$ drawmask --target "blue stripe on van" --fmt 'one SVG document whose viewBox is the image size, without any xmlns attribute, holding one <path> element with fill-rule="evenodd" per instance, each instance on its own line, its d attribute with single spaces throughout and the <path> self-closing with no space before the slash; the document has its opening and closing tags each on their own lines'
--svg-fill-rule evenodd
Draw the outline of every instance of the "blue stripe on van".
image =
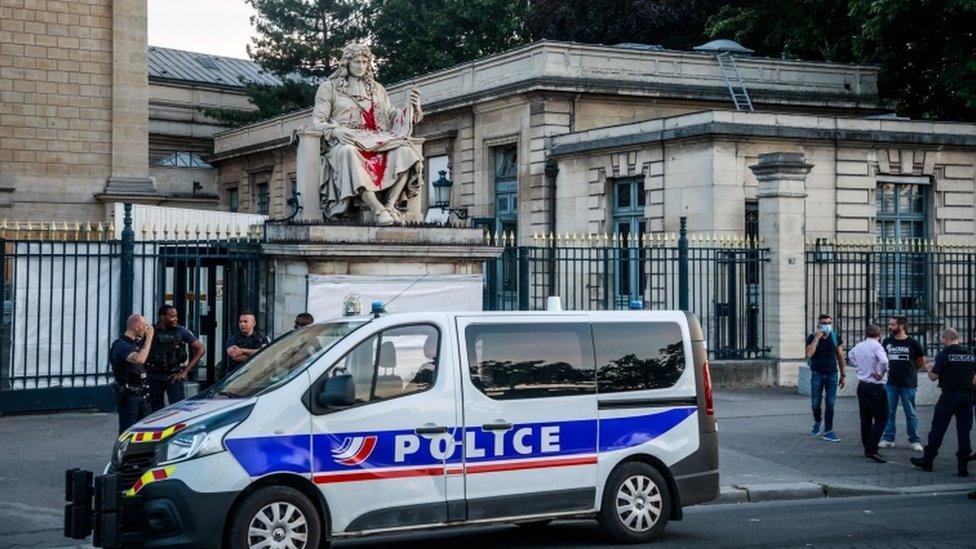
<svg viewBox="0 0 976 549">
<path fill-rule="evenodd" d="M 228 449 L 250 476 L 260 476 L 275 472 L 312 473 L 329 473 L 409 467 L 423 467 L 494 462 L 589 455 L 629 448 L 643 444 L 663 435 L 694 414 L 698 408 L 691 406 L 670 409 L 651 414 L 601 419 L 598 424 L 597 419 L 516 424 L 499 439 L 500 445 L 496 447 L 496 433 L 477 427 L 468 428 L 477 451 L 467 450 L 468 457 L 462 460 L 462 430 L 454 428 L 454 446 L 414 435 L 413 430 L 397 430 L 229 439 L 225 441 Z M 397 439 L 399 435 L 402 459 L 397 460 Z M 410 438 L 409 448 L 404 447 L 404 438 Z M 521 447 L 516 448 L 516 434 Z"/>
</svg>

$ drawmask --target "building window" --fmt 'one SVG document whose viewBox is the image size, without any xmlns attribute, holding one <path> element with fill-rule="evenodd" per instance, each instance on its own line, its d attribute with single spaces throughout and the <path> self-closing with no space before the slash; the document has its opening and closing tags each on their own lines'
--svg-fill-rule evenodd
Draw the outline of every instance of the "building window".
<svg viewBox="0 0 976 549">
<path fill-rule="evenodd" d="M 431 156 L 426 158 L 427 174 L 427 190 L 426 203 L 428 207 L 437 202 L 437 195 L 433 183 L 438 180 L 440 176 L 439 171 L 446 171 L 445 177 L 450 181 L 451 177 L 449 162 L 449 157 L 446 155 L 439 155 L 437 156 Z"/>
<path fill-rule="evenodd" d="M 927 186 L 914 183 L 883 182 L 878 185 L 876 195 L 876 236 L 881 241 L 884 254 L 878 272 L 879 303 L 882 309 L 894 313 L 909 310 L 925 308 L 927 270 L 924 255 L 911 253 L 911 248 L 903 249 L 899 243 L 913 239 L 926 239 Z"/>
<path fill-rule="evenodd" d="M 153 161 L 151 165 L 163 167 L 191 168 L 206 169 L 213 169 L 211 165 L 203 161 L 201 157 L 194 153 L 181 151 L 172 153 L 166 156 Z"/>
<path fill-rule="evenodd" d="M 562 323 L 535 324 L 531 323 L 470 325 L 465 329 L 465 336 L 470 376 L 473 385 L 490 398 L 497 400 L 528 399 L 561 396 L 596 394 L 596 388 L 592 338 L 588 324 Z"/>
<path fill-rule="evenodd" d="M 646 196 L 642 177 L 616 179 L 611 182 L 611 191 L 613 232 L 619 236 L 620 244 L 615 276 L 618 303 L 625 304 L 630 300 L 642 298 L 646 284 L 645 267 L 643 260 L 644 251 L 640 245 L 640 236 L 646 232 L 645 207 Z"/>
<path fill-rule="evenodd" d="M 257 214 L 267 215 L 269 214 L 270 198 L 269 191 L 269 187 L 267 183 L 261 183 L 256 186 L 257 192 Z"/>
<path fill-rule="evenodd" d="M 496 147 L 492 149 L 494 198 L 495 224 L 495 232 L 508 238 L 502 242 L 517 244 L 518 220 L 517 144 Z M 517 263 L 514 259 L 515 250 L 513 246 L 504 252 L 509 255 L 505 260 L 497 263 L 493 284 L 500 300 L 504 303 L 517 303 Z"/>
<path fill-rule="evenodd" d="M 239 192 L 237 188 L 232 188 L 228 190 L 228 208 L 230 212 L 239 212 Z"/>
</svg>

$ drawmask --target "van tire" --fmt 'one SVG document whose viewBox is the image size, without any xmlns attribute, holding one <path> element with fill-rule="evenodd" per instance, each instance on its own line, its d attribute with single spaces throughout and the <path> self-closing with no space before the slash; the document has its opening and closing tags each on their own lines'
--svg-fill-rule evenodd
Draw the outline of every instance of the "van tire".
<svg viewBox="0 0 976 549">
<path fill-rule="evenodd" d="M 305 536 L 304 544 L 301 549 L 318 549 L 322 541 L 323 524 L 314 504 L 300 491 L 287 486 L 269 486 L 257 489 L 243 500 L 234 513 L 228 534 L 228 548 L 248 548 L 252 545 L 248 533 L 252 523 L 259 529 L 267 529 L 270 536 L 278 533 L 285 536 Z M 275 513 L 283 518 L 274 520 Z"/>
<path fill-rule="evenodd" d="M 619 465 L 611 474 L 605 486 L 598 520 L 604 532 L 615 541 L 628 544 L 645 543 L 652 541 L 664 531 L 671 513 L 671 497 L 666 480 L 657 469 L 646 463 L 634 461 Z M 622 507 L 618 511 L 618 500 Z"/>
</svg>

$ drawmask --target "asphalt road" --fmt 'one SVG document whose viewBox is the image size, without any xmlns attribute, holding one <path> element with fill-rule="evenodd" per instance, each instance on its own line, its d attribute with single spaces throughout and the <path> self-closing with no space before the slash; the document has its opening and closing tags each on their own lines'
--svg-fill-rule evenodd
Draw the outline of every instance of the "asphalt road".
<svg viewBox="0 0 976 549">
<path fill-rule="evenodd" d="M 892 496 L 703 506 L 686 509 L 685 520 L 670 524 L 657 545 L 671 547 L 856 547 L 861 548 L 976 547 L 976 501 L 966 499 L 965 493 L 942 495 Z M 426 549 L 469 547 L 537 548 L 554 546 L 579 548 L 618 547 L 607 543 L 593 521 L 556 522 L 538 532 L 528 532 L 516 526 L 485 527 L 360 539 L 333 543 L 336 549 L 401 548 L 422 546 Z"/>
</svg>

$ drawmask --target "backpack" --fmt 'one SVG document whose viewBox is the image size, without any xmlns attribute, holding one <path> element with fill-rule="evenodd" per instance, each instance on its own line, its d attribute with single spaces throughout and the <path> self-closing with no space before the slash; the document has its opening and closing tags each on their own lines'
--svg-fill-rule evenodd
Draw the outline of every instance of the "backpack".
<svg viewBox="0 0 976 549">
<path fill-rule="evenodd" d="M 837 336 L 837 332 L 832 330 L 828 336 L 834 345 L 836 349 L 839 345 L 839 337 Z M 807 365 L 811 367 L 812 357 L 808 357 L 805 361 Z"/>
</svg>

